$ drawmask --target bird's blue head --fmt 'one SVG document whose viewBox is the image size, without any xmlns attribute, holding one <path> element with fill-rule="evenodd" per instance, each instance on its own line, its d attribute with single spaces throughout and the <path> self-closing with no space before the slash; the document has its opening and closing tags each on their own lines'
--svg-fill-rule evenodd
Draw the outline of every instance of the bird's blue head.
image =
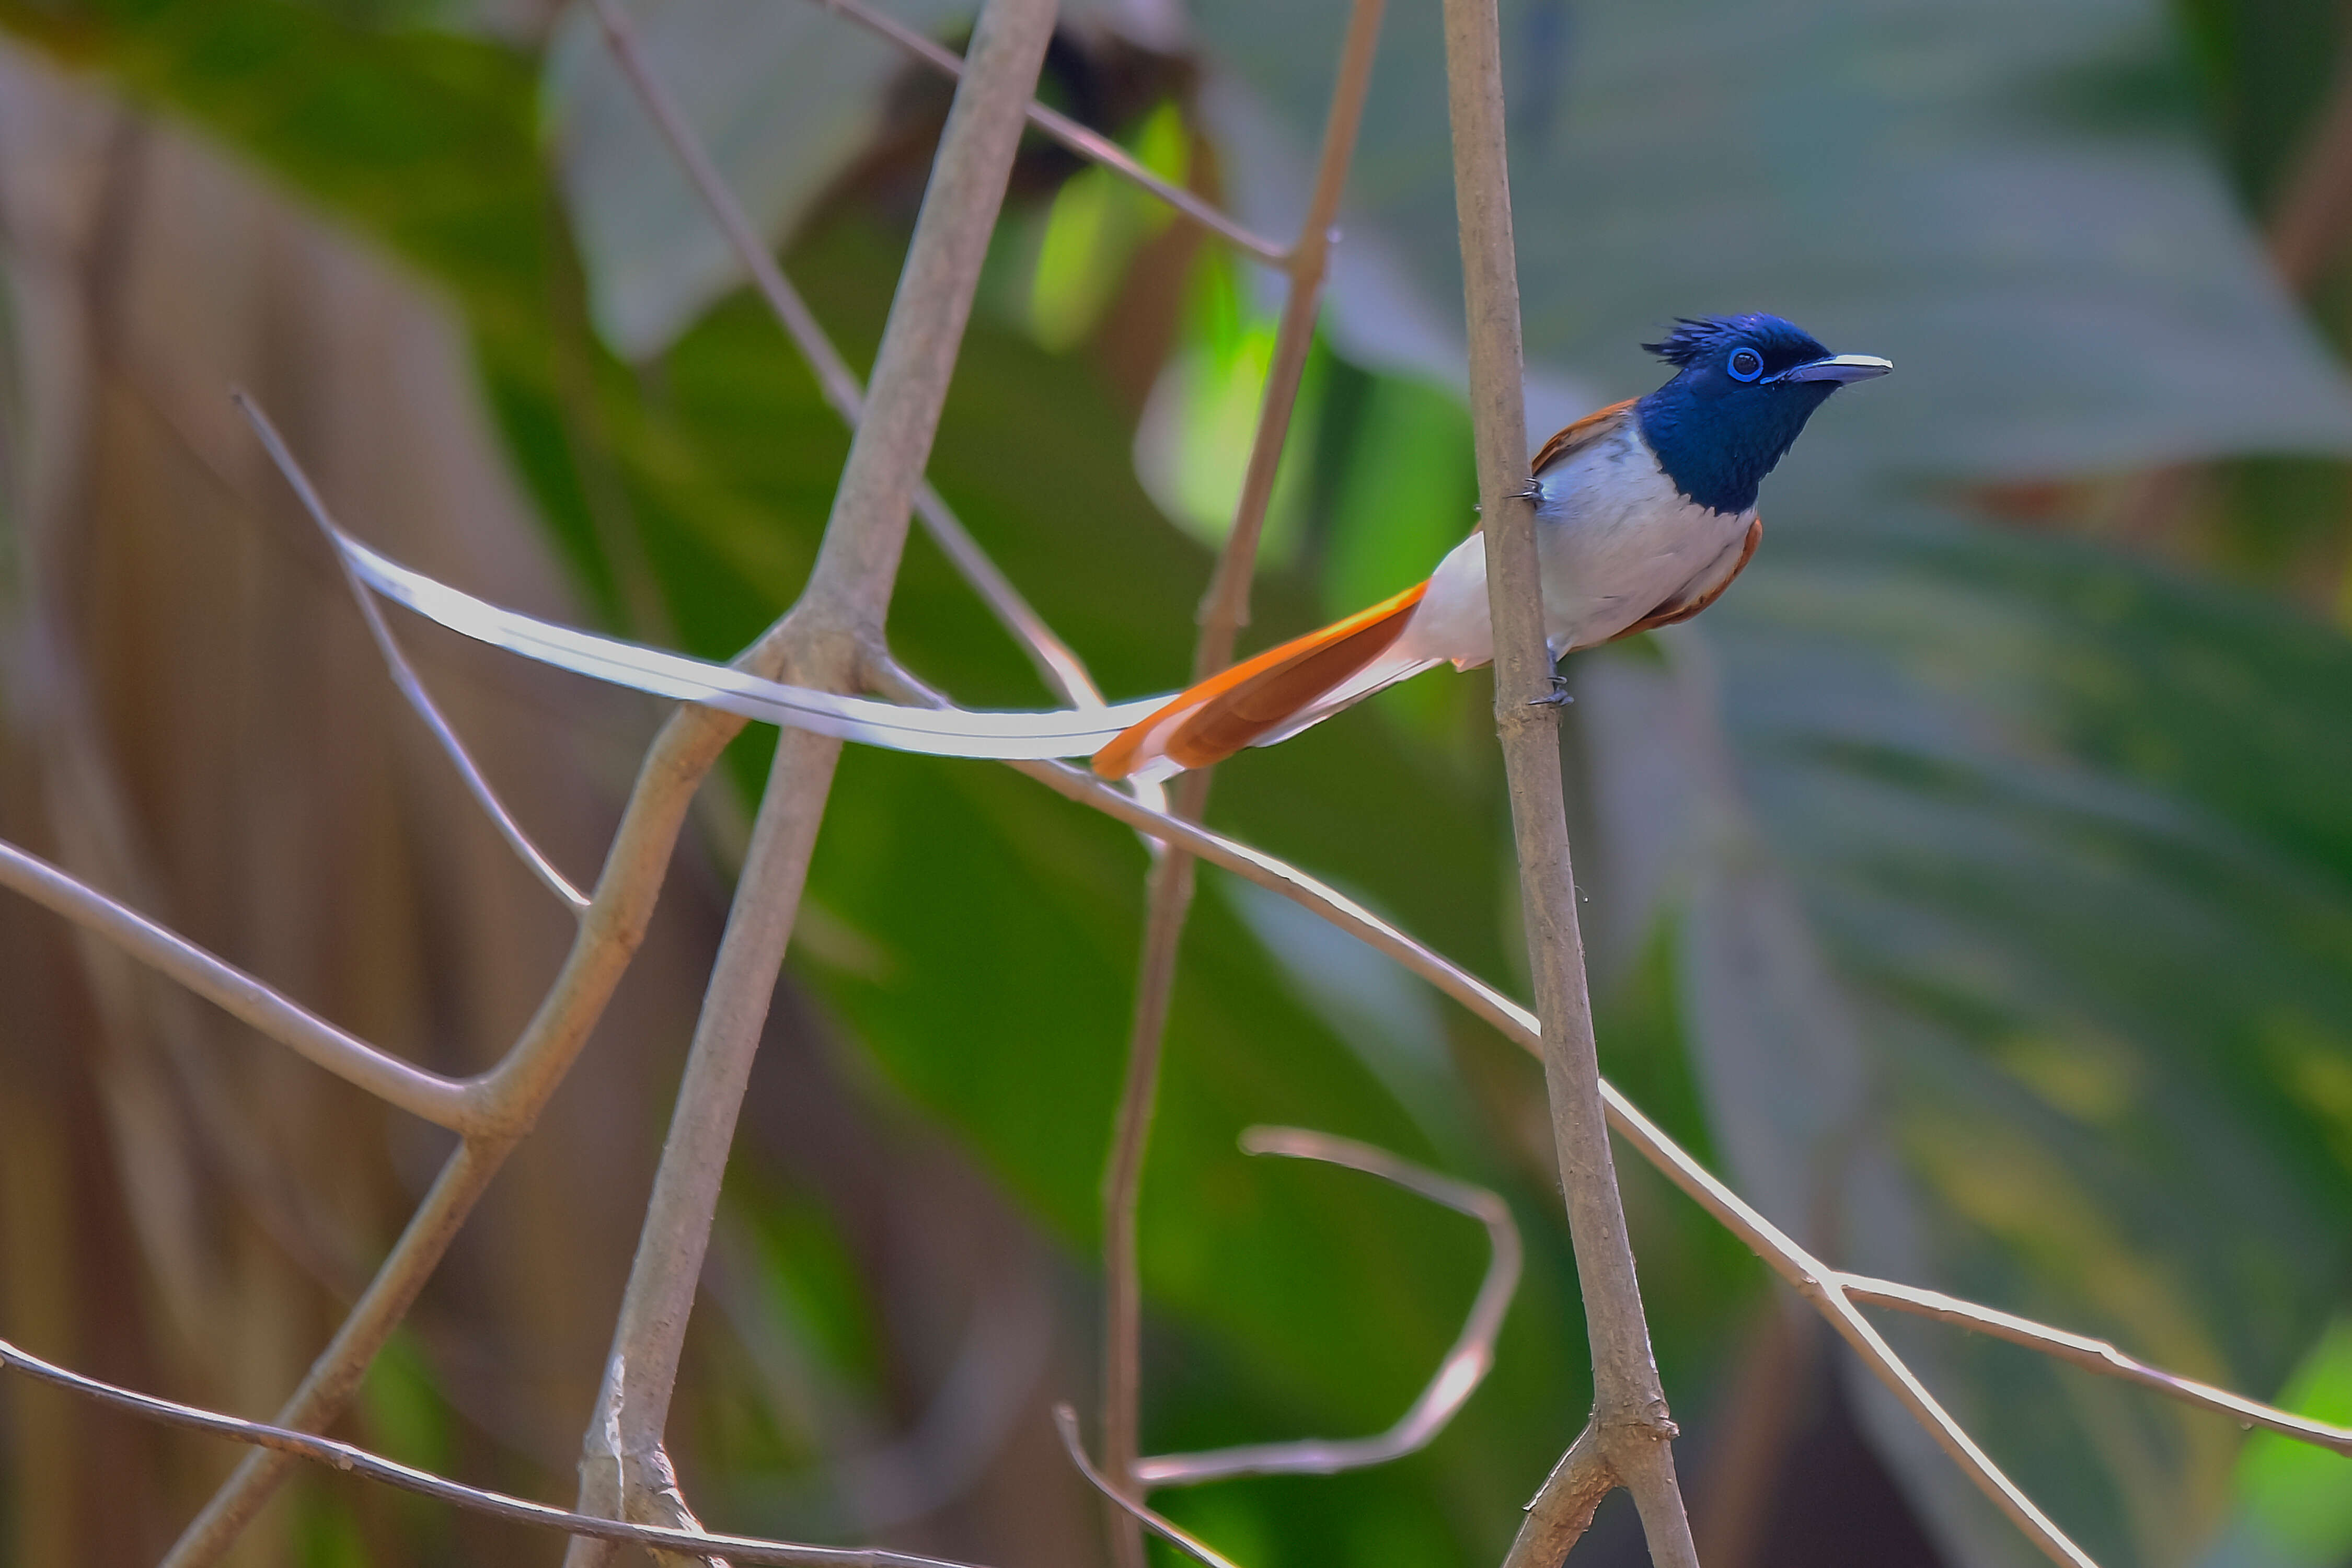
<svg viewBox="0 0 2352 1568">
<path fill-rule="evenodd" d="M 1892 367 L 1888 361 L 1867 355 L 1836 355 L 1786 319 L 1753 312 L 1741 316 L 1681 320 L 1664 341 L 1643 346 L 1678 368 L 1672 380 L 1637 402 L 1636 412 L 1642 434 L 1681 494 L 1717 511 L 1737 513 L 1753 508 L 1760 481 L 1787 452 L 1815 409 L 1842 384 L 1886 374 Z"/>
</svg>

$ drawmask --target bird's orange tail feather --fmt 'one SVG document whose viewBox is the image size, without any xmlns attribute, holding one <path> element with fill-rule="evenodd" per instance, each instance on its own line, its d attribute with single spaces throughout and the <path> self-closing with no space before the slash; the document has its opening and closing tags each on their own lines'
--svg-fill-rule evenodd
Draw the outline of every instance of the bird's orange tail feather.
<svg viewBox="0 0 2352 1568">
<path fill-rule="evenodd" d="M 1341 621 L 1263 652 L 1181 693 L 1150 717 L 1121 732 L 1092 758 L 1093 770 L 1107 779 L 1122 779 L 1164 758 L 1187 770 L 1210 765 L 1269 735 L 1286 731 L 1318 699 L 1365 669 L 1395 642 L 1429 585 L 1424 582 Z"/>
</svg>

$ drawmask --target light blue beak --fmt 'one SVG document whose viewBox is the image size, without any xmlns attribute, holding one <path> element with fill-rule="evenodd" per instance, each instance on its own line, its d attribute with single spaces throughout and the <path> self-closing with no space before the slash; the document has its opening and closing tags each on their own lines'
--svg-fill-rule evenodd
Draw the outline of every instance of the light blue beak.
<svg viewBox="0 0 2352 1568">
<path fill-rule="evenodd" d="M 1847 384 L 1886 374 L 1894 368 L 1891 362 L 1881 357 L 1859 354 L 1843 354 L 1829 356 L 1795 366 L 1770 379 L 1778 383 L 1822 381 Z"/>
</svg>

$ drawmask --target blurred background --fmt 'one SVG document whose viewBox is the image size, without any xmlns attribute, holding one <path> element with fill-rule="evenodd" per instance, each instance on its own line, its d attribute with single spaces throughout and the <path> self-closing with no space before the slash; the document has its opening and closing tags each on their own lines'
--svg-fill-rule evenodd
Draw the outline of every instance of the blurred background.
<svg viewBox="0 0 2352 1568">
<path fill-rule="evenodd" d="M 1899 371 L 1831 405 L 1765 490 L 1766 544 L 1734 594 L 1695 624 L 1570 662 L 1569 775 L 1605 1070 L 1815 1251 L 2114 1341 L 2178 1372 L 2346 1421 L 2352 1397 L 2352 31 L 2336 0 L 1510 0 L 1504 19 L 1534 435 L 1661 379 L 1636 347 L 1680 314 L 1768 309 Z M 537 0 L 0 0 L 0 829 L 387 1048 L 448 1073 L 488 1065 L 530 1015 L 570 935 L 395 697 L 332 568 L 226 402 L 236 384 L 269 407 L 349 526 L 404 561 L 505 604 L 724 658 L 789 604 L 812 560 L 846 439 L 693 203 L 580 10 Z M 905 1547 L 1007 1568 L 1104 1562 L 1098 1510 L 1054 1443 L 1050 1404 L 1095 1400 L 1097 1190 L 1128 1026 L 1146 858 L 1133 837 L 1002 769 L 851 750 L 744 1115 L 670 1435 L 688 1496 L 714 1528 Z M 1147 1448 L 1375 1431 L 1402 1409 L 1453 1336 L 1484 1266 L 1477 1227 L 1352 1173 L 1241 1157 L 1242 1126 L 1286 1121 L 1363 1138 L 1507 1194 L 1531 1248 L 1495 1376 L 1429 1451 L 1376 1472 L 1164 1493 L 1164 1507 L 1248 1568 L 1491 1563 L 1584 1412 L 1583 1338 L 1535 1067 L 1428 990 L 1270 895 L 1208 872 L 1186 943 L 1144 1205 Z M 15 899 L 0 900 L 0 1334 L 91 1374 L 244 1415 L 274 1410 L 398 1230 L 446 1144 Z M 1230 517 L 1272 340 L 1276 279 L 1042 142 L 1017 169 L 930 475 L 1114 698 L 1179 683 L 1213 545 Z M 752 731 L 706 790 L 649 941 L 589 1049 L 370 1378 L 342 1436 L 474 1482 L 563 1502 L 770 731 Z M 1262 647 L 1419 578 L 1475 519 L 1435 5 L 1395 0 L 1247 637 Z M 2034 1559 L 1762 1268 L 1646 1169 L 1621 1170 L 1702 1550 L 1711 1568 L 2022 1563 Z M 944 84 L 810 0 L 656 0 L 635 13 L 654 61 L 853 362 L 871 355 L 948 96 Z M 2352 1561 L 2352 1465 L 1996 1344 L 1907 1321 L 1886 1329 L 1994 1456 L 2109 1568 L 2328 1568 Z M 1212 821 L 1328 879 L 1483 975 L 1525 991 L 1486 676 L 1432 675 L 1220 773 Z M 1345 13 L 1339 0 L 1070 0 L 1040 94 L 1280 239 L 1296 227 Z M 29 1566 L 152 1561 L 236 1457 L 14 1380 L 0 1385 L 0 1558 Z M 573 879 L 591 877 L 659 707 L 401 623 L 400 634 L 493 780 Z M 552 1562 L 559 1542 L 347 1481 L 305 1474 L 247 1536 L 244 1564 Z M 906 662 L 971 705 L 1044 705 L 1029 668 L 919 535 L 891 618 Z M 1574 1562 L 1643 1561 L 1620 1498 Z M 908 0 L 885 8 L 960 46 L 970 5 Z"/>
</svg>

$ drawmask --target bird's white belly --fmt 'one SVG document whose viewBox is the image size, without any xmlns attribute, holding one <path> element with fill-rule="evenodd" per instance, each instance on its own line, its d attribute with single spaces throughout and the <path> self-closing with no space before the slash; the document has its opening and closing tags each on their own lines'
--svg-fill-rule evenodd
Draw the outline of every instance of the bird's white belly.
<svg viewBox="0 0 2352 1568">
<path fill-rule="evenodd" d="M 1549 639 L 1554 656 L 1609 640 L 1714 570 L 1730 563 L 1743 544 L 1754 513 L 1726 514 L 1693 503 L 1674 489 L 1629 416 L 1617 430 L 1557 463 L 1538 477 L 1537 535 Z M 1469 537 L 1442 562 L 1395 652 L 1472 667 L 1491 661 L 1484 531 Z"/>
</svg>

